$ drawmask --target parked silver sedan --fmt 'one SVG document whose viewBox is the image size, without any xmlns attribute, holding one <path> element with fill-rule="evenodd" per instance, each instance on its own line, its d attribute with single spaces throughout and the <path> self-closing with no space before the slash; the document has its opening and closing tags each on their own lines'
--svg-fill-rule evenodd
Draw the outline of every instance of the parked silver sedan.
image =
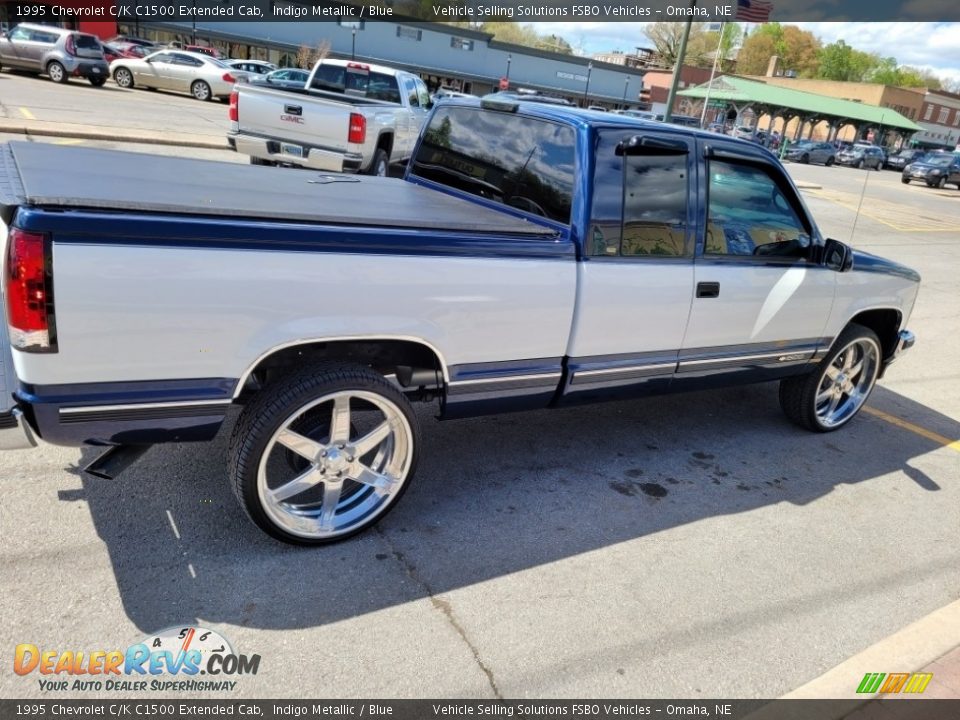
<svg viewBox="0 0 960 720">
<path fill-rule="evenodd" d="M 832 144 L 827 142 L 801 141 L 790 146 L 785 154 L 786 159 L 803 163 L 821 163 L 829 166 L 835 163 L 836 157 L 836 150 Z"/>
<path fill-rule="evenodd" d="M 145 87 L 189 93 L 198 100 L 209 100 L 229 97 L 236 82 L 247 82 L 253 74 L 230 67 L 218 59 L 199 53 L 176 50 L 163 50 L 141 58 L 120 58 L 110 64 L 110 73 L 117 85 L 122 88 Z"/>
</svg>

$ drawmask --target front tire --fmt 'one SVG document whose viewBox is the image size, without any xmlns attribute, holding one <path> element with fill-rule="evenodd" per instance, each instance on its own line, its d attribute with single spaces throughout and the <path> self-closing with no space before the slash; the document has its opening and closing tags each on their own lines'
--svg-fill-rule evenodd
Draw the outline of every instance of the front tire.
<svg viewBox="0 0 960 720">
<path fill-rule="evenodd" d="M 937 181 L 936 186 L 939 189 L 944 189 L 946 185 L 946 177 L 942 177 Z"/>
<path fill-rule="evenodd" d="M 809 164 L 810 160 L 809 154 L 804 153 L 801 158 L 801 162 L 804 164 Z"/>
<path fill-rule="evenodd" d="M 911 182 L 909 178 L 903 178 L 902 176 L 901 181 L 904 184 L 908 184 Z"/>
<path fill-rule="evenodd" d="M 134 87 L 134 79 L 132 73 L 129 69 L 121 67 L 114 72 L 114 82 L 121 88 L 126 89 L 130 89 Z"/>
<path fill-rule="evenodd" d="M 878 336 L 870 329 L 857 324 L 850 324 L 838 337 L 831 350 L 813 372 L 785 379 L 780 382 L 779 395 L 781 407 L 789 419 L 800 426 L 815 432 L 830 432 L 841 428 L 856 416 L 868 398 L 876 382 L 882 362 L 882 352 Z"/>
<path fill-rule="evenodd" d="M 47 73 L 49 78 L 54 82 L 60 84 L 68 83 L 69 77 L 63 65 L 56 61 L 51 61 L 47 67 Z"/>
<path fill-rule="evenodd" d="M 834 164 L 835 160 L 833 156 L 829 156 L 825 164 L 828 168 Z"/>
<path fill-rule="evenodd" d="M 865 165 L 865 164 L 863 160 L 860 160 L 857 165 L 857 168 L 860 169 L 864 169 Z"/>
<path fill-rule="evenodd" d="M 191 86 L 191 93 L 195 99 L 202 101 L 208 101 L 212 99 L 212 92 L 209 84 L 201 80 L 194 81 Z"/>
<path fill-rule="evenodd" d="M 377 372 L 356 364 L 320 363 L 266 387 L 242 412 L 230 442 L 230 474 L 234 491 L 242 507 L 257 526 L 276 539 L 292 544 L 317 545 L 341 540 L 366 529 L 381 519 L 398 501 L 414 476 L 420 444 L 420 429 L 413 408 L 402 392 Z"/>
</svg>

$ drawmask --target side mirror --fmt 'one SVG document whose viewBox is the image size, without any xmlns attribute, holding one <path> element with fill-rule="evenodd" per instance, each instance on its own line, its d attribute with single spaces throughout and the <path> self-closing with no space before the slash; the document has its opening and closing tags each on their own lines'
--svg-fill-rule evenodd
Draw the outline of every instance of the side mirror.
<svg viewBox="0 0 960 720">
<path fill-rule="evenodd" d="M 826 239 L 823 251 L 823 262 L 824 266 L 839 272 L 845 272 L 851 270 L 853 263 L 853 251 L 849 246 L 839 241 L 832 239 Z"/>
</svg>

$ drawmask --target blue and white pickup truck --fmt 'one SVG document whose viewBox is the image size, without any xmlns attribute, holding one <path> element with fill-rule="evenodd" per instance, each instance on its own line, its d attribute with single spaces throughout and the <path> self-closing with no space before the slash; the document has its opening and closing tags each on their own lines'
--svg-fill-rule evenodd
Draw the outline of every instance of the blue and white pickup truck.
<svg viewBox="0 0 960 720">
<path fill-rule="evenodd" d="M 780 380 L 780 401 L 788 418 L 813 431 L 834 431 L 854 418 L 887 366 L 915 340 L 906 327 L 919 289 L 917 273 L 822 236 L 789 176 L 771 153 L 752 143 L 606 113 L 489 99 L 452 101 L 433 109 L 403 181 L 154 157 L 146 176 L 122 153 L 30 143 L 0 145 L 0 216 L 8 228 L 4 289 L 12 358 L 4 360 L 0 443 L 9 449 L 44 442 L 110 447 L 88 470 L 113 476 L 153 443 L 211 439 L 232 406 L 239 406 L 229 451 L 229 473 L 240 504 L 260 528 L 287 543 L 316 544 L 337 540 L 368 527 L 393 507 L 413 478 L 422 438 L 412 401 L 438 399 L 444 419 L 746 382 Z"/>
</svg>

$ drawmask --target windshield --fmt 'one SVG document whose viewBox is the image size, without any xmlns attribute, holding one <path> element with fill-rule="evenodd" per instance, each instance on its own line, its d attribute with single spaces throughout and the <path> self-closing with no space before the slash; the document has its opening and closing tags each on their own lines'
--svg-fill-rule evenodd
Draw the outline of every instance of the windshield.
<svg viewBox="0 0 960 720">
<path fill-rule="evenodd" d="M 228 69 L 232 69 L 230 65 L 216 58 L 209 56 L 205 56 L 204 60 L 218 67 Z"/>
<path fill-rule="evenodd" d="M 945 167 L 951 164 L 952 160 L 949 156 L 942 157 L 932 157 L 927 159 L 926 162 L 932 165 L 939 167 Z"/>
</svg>

